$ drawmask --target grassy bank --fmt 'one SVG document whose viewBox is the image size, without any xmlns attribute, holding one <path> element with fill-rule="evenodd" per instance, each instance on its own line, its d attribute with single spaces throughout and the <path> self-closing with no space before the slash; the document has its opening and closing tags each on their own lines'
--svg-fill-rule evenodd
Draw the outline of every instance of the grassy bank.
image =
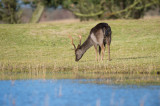
<svg viewBox="0 0 160 106">
<path fill-rule="evenodd" d="M 16 75 L 22 73 L 26 73 L 32 77 L 35 76 L 38 78 L 45 77 L 47 73 L 54 75 L 53 73 L 70 73 L 74 74 L 83 73 L 82 77 L 83 76 L 88 73 L 94 74 L 98 73 L 102 76 L 112 75 L 116 74 L 118 77 L 120 74 L 127 75 L 155 75 L 155 81 L 160 82 L 160 76 L 159 78 L 160 68 L 160 20 L 157 18 L 153 19 L 127 20 L 110 20 L 98 21 L 80 22 L 76 21 L 66 22 L 56 22 L 33 24 L 22 24 L 14 25 L 0 24 L 0 29 L 0 79 L 16 79 Z M 86 52 L 83 57 L 79 62 L 75 62 L 75 58 L 73 48 L 70 43 L 70 39 L 68 39 L 68 35 L 72 35 L 74 39 L 75 44 L 78 45 L 78 39 L 77 35 L 80 34 L 82 35 L 82 42 L 84 42 L 87 37 L 89 33 L 91 28 L 100 22 L 107 22 L 111 26 L 112 30 L 111 56 L 112 61 L 107 61 L 107 50 L 105 53 L 105 58 L 103 62 L 99 62 L 95 61 L 95 52 L 93 47 Z"/>
</svg>

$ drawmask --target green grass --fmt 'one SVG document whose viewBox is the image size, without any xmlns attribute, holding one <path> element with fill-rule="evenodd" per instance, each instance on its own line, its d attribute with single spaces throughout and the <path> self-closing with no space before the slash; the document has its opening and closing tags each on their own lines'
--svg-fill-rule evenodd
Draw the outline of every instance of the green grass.
<svg viewBox="0 0 160 106">
<path fill-rule="evenodd" d="M 142 76 L 139 80 L 145 76 L 150 76 L 151 82 L 160 82 L 160 25 L 160 21 L 157 17 L 153 19 L 127 20 L 108 20 L 98 21 L 80 22 L 76 21 L 68 22 L 56 22 L 33 24 L 19 24 L 15 25 L 1 24 L 0 27 L 0 80 L 9 79 L 17 79 L 36 78 L 40 78 L 47 77 L 44 75 L 49 75 L 49 78 L 68 78 L 106 78 L 110 76 L 118 79 L 119 75 L 136 76 Z M 86 52 L 83 57 L 79 62 L 75 62 L 75 58 L 73 48 L 69 39 L 67 35 L 71 35 L 74 39 L 75 44 L 77 45 L 79 40 L 77 36 L 78 34 L 82 35 L 82 41 L 83 43 L 88 36 L 91 28 L 100 22 L 107 22 L 111 26 L 112 30 L 111 55 L 112 61 L 108 61 L 107 51 L 105 51 L 105 56 L 104 61 L 99 62 L 95 61 L 95 52 L 93 47 Z M 71 77 L 65 77 L 58 75 L 54 73 L 67 73 L 64 75 L 68 75 L 75 74 Z M 26 77 L 22 74 L 27 74 Z"/>
</svg>

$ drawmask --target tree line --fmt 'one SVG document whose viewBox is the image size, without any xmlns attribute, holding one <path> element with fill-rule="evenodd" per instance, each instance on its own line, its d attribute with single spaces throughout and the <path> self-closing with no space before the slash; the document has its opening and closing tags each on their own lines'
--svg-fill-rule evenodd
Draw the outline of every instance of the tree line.
<svg viewBox="0 0 160 106">
<path fill-rule="evenodd" d="M 13 24 L 17 23 L 21 23 L 20 19 L 23 11 L 22 10 L 20 7 L 19 1 L 25 5 L 26 4 L 30 5 L 33 9 L 34 7 L 34 11 L 30 20 L 31 23 L 35 23 L 38 22 L 41 16 L 41 15 L 46 7 L 50 7 L 57 8 L 58 6 L 62 6 L 62 8 L 69 10 L 82 21 L 88 20 L 91 19 L 108 19 L 113 18 L 111 19 L 122 18 L 126 18 L 124 19 L 132 18 L 137 19 L 143 17 L 145 12 L 146 12 L 151 9 L 156 8 L 160 8 L 160 0 L 0 0 L 0 20 L 4 22 Z"/>
</svg>

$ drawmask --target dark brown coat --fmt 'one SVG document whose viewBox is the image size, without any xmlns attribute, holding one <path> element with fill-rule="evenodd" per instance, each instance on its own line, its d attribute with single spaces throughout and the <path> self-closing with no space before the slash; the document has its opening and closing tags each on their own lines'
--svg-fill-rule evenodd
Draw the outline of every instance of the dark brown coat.
<svg viewBox="0 0 160 106">
<path fill-rule="evenodd" d="M 73 43 L 73 38 L 72 40 L 72 44 L 74 45 L 76 58 L 75 57 L 75 61 L 79 61 L 82 57 L 85 52 L 91 47 L 94 46 L 96 53 L 96 60 L 98 60 L 97 57 L 98 53 L 97 52 L 97 46 L 99 46 L 99 55 L 101 55 L 101 60 L 103 60 L 104 53 L 105 51 L 105 47 L 107 43 L 108 51 L 108 58 L 110 61 L 110 52 L 111 36 L 112 32 L 111 31 L 111 27 L 106 23 L 100 23 L 98 24 L 94 27 L 92 28 L 88 37 L 85 42 L 81 45 L 81 42 L 77 47 L 76 49 L 75 45 Z M 80 43 L 81 41 L 81 35 L 80 37 Z"/>
</svg>

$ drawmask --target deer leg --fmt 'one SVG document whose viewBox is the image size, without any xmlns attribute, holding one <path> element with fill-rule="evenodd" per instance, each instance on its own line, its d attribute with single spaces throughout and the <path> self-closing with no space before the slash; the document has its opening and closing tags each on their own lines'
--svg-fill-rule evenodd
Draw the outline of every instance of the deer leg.
<svg viewBox="0 0 160 106">
<path fill-rule="evenodd" d="M 97 47 L 98 46 L 94 45 L 96 56 L 96 61 L 98 61 L 97 56 L 98 54 Z"/>
<path fill-rule="evenodd" d="M 103 60 L 104 52 L 105 49 L 103 43 L 101 46 L 102 51 L 101 54 L 101 60 Z"/>
<path fill-rule="evenodd" d="M 101 58 L 101 52 L 102 54 L 101 50 L 101 46 L 99 46 L 99 52 L 98 59 L 100 62 Z"/>
<path fill-rule="evenodd" d="M 110 56 L 110 46 L 111 45 L 107 44 L 108 50 L 108 57 L 109 61 L 111 61 Z"/>
</svg>

